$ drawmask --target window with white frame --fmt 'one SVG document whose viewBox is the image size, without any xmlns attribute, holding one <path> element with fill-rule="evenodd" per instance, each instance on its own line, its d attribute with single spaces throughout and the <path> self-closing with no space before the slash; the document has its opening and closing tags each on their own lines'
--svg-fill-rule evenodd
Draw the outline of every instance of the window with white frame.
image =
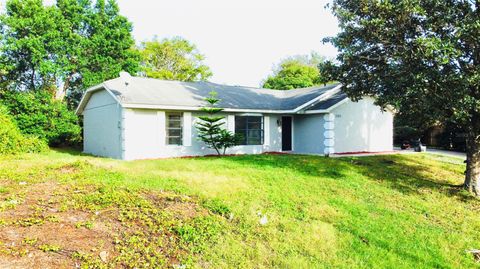
<svg viewBox="0 0 480 269">
<path fill-rule="evenodd" d="M 235 134 L 239 134 L 241 136 L 240 145 L 262 145 L 264 142 L 264 124 L 262 116 L 235 116 Z"/>
<path fill-rule="evenodd" d="M 169 145 L 182 145 L 183 139 L 183 114 L 181 113 L 166 113 L 166 144 Z"/>
</svg>

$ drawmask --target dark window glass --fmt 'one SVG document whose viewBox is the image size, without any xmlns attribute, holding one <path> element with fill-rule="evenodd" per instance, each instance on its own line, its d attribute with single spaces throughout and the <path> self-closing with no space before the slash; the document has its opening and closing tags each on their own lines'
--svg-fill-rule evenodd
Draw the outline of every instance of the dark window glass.
<svg viewBox="0 0 480 269">
<path fill-rule="evenodd" d="M 242 139 L 240 141 L 240 145 L 263 145 L 264 134 L 263 117 L 259 116 L 235 116 L 235 133 L 240 135 Z"/>
<path fill-rule="evenodd" d="M 168 144 L 171 145 L 181 145 L 182 143 L 182 138 L 180 137 L 168 137 Z"/>
<path fill-rule="evenodd" d="M 260 130 L 262 127 L 262 123 L 260 122 L 248 122 L 248 128 L 249 130 L 252 129 Z"/>
<path fill-rule="evenodd" d="M 247 124 L 246 117 L 235 117 L 235 130 L 246 130 L 247 128 Z"/>
<path fill-rule="evenodd" d="M 169 145 L 182 145 L 183 131 L 183 117 L 182 113 L 167 113 L 166 116 L 166 143 Z"/>
</svg>

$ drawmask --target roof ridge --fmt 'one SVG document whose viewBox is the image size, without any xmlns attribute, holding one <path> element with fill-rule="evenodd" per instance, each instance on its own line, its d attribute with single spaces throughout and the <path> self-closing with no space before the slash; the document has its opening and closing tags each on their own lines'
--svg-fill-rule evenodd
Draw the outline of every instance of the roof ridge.
<svg viewBox="0 0 480 269">
<path fill-rule="evenodd" d="M 326 88 L 332 86 L 337 86 L 341 83 L 334 83 L 326 85 L 315 85 L 308 87 L 299 88 L 284 90 L 257 87 L 240 85 L 221 84 L 216 82 L 208 81 L 189 81 L 171 80 L 161 79 L 148 77 L 136 76 L 131 76 L 132 78 L 137 79 L 142 79 L 160 81 L 168 83 L 186 83 L 193 84 L 200 83 L 213 84 L 219 86 L 233 87 L 240 88 L 244 88 L 258 90 L 262 90 L 276 92 L 290 93 L 294 91 L 312 90 L 315 89 Z M 106 82 L 113 80 L 120 79 L 120 77 L 118 77 L 107 81 Z"/>
</svg>

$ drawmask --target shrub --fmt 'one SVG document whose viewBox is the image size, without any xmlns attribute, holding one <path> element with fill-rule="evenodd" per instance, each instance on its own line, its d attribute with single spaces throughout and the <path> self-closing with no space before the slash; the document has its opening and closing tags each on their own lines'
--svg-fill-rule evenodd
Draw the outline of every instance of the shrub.
<svg viewBox="0 0 480 269">
<path fill-rule="evenodd" d="M 23 135 L 15 124 L 12 118 L 8 113 L 6 108 L 0 105 L 0 154 L 4 154 L 27 153 L 40 152 L 46 150 L 47 146 L 45 142 L 35 137 L 27 135 Z"/>
<path fill-rule="evenodd" d="M 394 129 L 394 137 L 395 143 L 401 143 L 404 141 L 409 141 L 413 139 L 417 139 L 421 136 L 421 132 L 417 129 L 413 127 L 407 126 L 396 126 Z"/>
<path fill-rule="evenodd" d="M 34 135 L 52 146 L 63 145 L 75 145 L 81 142 L 81 129 L 78 118 L 73 111 L 68 110 L 66 103 L 59 100 L 55 100 L 50 92 L 46 91 L 26 92 L 6 91 L 2 93 L 2 103 L 6 106 L 13 117 L 18 127 L 22 133 Z"/>
</svg>

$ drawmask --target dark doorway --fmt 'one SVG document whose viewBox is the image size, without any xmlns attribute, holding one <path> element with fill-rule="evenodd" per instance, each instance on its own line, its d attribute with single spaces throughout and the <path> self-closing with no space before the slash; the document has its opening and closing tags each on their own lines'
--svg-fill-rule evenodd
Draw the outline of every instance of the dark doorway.
<svg viewBox="0 0 480 269">
<path fill-rule="evenodd" d="M 282 117 L 282 151 L 291 151 L 292 149 L 292 117 L 285 116 L 287 117 Z"/>
</svg>

